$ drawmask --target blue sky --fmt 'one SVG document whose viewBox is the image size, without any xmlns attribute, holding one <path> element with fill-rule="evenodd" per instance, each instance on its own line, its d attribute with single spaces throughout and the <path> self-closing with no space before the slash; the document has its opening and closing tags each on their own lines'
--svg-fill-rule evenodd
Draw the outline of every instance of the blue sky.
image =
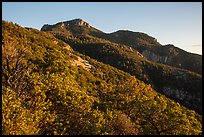
<svg viewBox="0 0 204 137">
<path fill-rule="evenodd" d="M 202 2 L 134 2 L 68 2 L 47 2 L 49 3 L 41 2 L 2 2 L 2 19 L 7 21 L 11 21 L 20 25 L 24 27 L 30 27 L 34 28 L 39 29 L 45 24 L 54 24 L 58 22 L 65 21 L 77 18 L 80 18 L 89 23 L 90 25 L 107 33 L 110 33 L 119 30 L 129 30 L 137 32 L 143 32 L 147 34 L 156 38 L 162 45 L 168 44 L 172 44 L 180 48 L 193 53 L 202 54 Z"/>
</svg>

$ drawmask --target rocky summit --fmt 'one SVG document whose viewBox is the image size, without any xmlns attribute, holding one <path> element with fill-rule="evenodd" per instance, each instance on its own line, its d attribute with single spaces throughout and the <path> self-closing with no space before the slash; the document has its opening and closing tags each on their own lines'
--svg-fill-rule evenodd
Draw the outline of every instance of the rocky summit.
<svg viewBox="0 0 204 137">
<path fill-rule="evenodd" d="M 79 26 L 81 26 L 89 28 L 91 28 L 91 26 L 86 22 L 81 19 L 76 19 L 72 20 L 63 22 L 60 22 L 54 25 L 55 26 L 63 28 L 64 27 L 69 27 L 69 26 L 73 27 L 76 26 L 74 27 Z M 46 24 L 40 29 L 43 31 L 49 30 L 53 25 L 50 25 Z"/>
</svg>

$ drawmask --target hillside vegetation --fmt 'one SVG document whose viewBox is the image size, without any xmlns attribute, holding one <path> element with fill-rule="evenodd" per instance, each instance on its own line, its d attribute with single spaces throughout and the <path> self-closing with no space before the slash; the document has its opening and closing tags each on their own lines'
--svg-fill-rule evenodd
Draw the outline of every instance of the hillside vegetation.
<svg viewBox="0 0 204 137">
<path fill-rule="evenodd" d="M 2 134 L 7 135 L 35 134 L 44 135 L 123 135 L 135 134 L 136 135 L 146 135 L 150 134 L 159 135 L 190 135 L 194 134 L 197 135 L 202 133 L 202 116 L 157 92 L 149 85 L 146 84 L 135 77 L 127 73 L 108 65 L 99 62 L 87 56 L 80 54 L 72 49 L 69 45 L 60 40 L 56 39 L 53 35 L 33 29 L 26 29 L 12 23 L 2 21 Z"/>
<path fill-rule="evenodd" d="M 75 35 L 77 34 L 71 35 L 66 35 L 66 33 L 53 31 L 47 31 L 53 34 L 58 38 L 64 41 L 70 45 L 73 49 L 81 53 L 89 56 L 97 60 L 115 67 L 137 77 L 139 79 L 143 81 L 147 84 L 151 84 L 154 89 L 187 107 L 195 110 L 200 113 L 202 113 L 202 95 L 201 97 L 202 89 L 202 76 L 198 74 L 191 71 L 162 64 L 153 62 L 149 60 L 137 51 L 130 47 L 112 42 L 85 34 L 81 35 L 81 34 Z"/>
</svg>

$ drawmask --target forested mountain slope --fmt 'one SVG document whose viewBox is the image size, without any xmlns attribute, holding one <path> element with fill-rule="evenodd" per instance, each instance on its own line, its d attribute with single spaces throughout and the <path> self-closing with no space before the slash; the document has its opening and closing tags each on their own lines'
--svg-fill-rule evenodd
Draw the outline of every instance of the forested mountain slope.
<svg viewBox="0 0 204 137">
<path fill-rule="evenodd" d="M 158 135 L 167 134 L 171 135 L 192 134 L 202 134 L 202 116 L 193 111 L 186 108 L 152 89 L 151 85 L 146 84 L 135 77 L 127 73 L 108 65 L 99 62 L 75 51 L 67 44 L 56 38 L 51 34 L 33 29 L 26 29 L 8 22 L 2 21 L 2 134 L 38 134 L 42 135 L 46 134 L 69 135 L 104 135 L 108 134 L 113 135 L 126 135 L 131 134 L 142 135 L 151 134 Z"/>
<path fill-rule="evenodd" d="M 197 54 L 190 53 L 183 50 L 170 44 L 166 45 L 162 45 L 158 43 L 156 39 L 151 37 L 146 34 L 140 33 L 139 32 L 123 31 L 122 30 L 116 32 L 105 35 L 100 35 L 99 38 L 103 38 L 120 44 L 124 44 L 129 46 L 137 50 L 144 56 L 150 60 L 156 62 L 169 65 L 172 66 L 189 70 L 195 72 L 199 74 L 202 74 L 202 56 Z"/>
<path fill-rule="evenodd" d="M 162 45 L 158 42 L 156 38 L 150 36 L 144 33 L 138 32 L 134 32 L 126 30 L 121 30 L 111 33 L 105 33 L 93 27 L 86 22 L 81 19 L 76 19 L 72 20 L 63 22 L 60 22 L 54 25 L 44 25 L 41 30 L 45 31 L 60 32 L 66 33 L 66 35 L 76 35 L 83 34 L 81 35 L 87 34 L 96 37 L 108 40 L 112 42 L 116 42 L 117 43 L 126 45 L 135 49 L 148 59 L 155 62 L 169 65 L 175 67 L 186 69 L 195 72 L 199 74 L 202 74 L 202 56 L 200 55 L 190 53 L 183 50 L 174 46 L 175 45 Z"/>
<path fill-rule="evenodd" d="M 150 61 L 136 50 L 126 45 L 119 44 L 111 42 L 107 40 L 98 38 L 92 36 L 87 33 L 89 31 L 81 31 L 84 33 L 78 32 L 80 33 L 74 32 L 73 34 L 73 27 L 84 29 L 89 29 L 87 26 L 77 25 L 77 23 L 71 27 L 71 29 L 65 27 L 65 30 L 69 31 L 60 31 L 60 29 L 56 31 L 57 28 L 55 26 L 48 29 L 41 29 L 48 32 L 54 34 L 58 38 L 65 41 L 67 43 L 75 50 L 83 54 L 87 55 L 104 63 L 108 64 L 131 74 L 143 81 L 147 84 L 151 84 L 154 89 L 187 107 L 195 110 L 200 113 L 202 113 L 202 76 L 194 72 L 183 69 L 170 66 Z M 154 38 L 150 38 L 149 42 L 153 43 Z M 80 21 L 75 21 L 81 24 Z M 99 31 L 94 30 L 95 33 Z"/>
</svg>

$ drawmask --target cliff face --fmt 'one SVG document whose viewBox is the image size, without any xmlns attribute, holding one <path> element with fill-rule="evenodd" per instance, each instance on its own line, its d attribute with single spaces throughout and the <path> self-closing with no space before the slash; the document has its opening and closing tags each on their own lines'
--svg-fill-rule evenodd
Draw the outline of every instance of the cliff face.
<svg viewBox="0 0 204 137">
<path fill-rule="evenodd" d="M 194 108 L 196 110 L 200 110 L 198 111 L 202 112 L 202 94 L 198 92 L 197 94 L 191 94 L 184 90 L 172 89 L 174 88 L 167 87 L 163 87 L 163 89 L 161 90 L 163 94 L 164 94 L 168 97 L 172 98 L 178 102 L 183 104 L 185 106 L 189 106 L 190 108 Z M 198 105 L 199 104 L 201 105 Z"/>
<path fill-rule="evenodd" d="M 50 25 L 48 24 L 42 25 L 44 26 L 40 29 L 43 31 L 48 30 L 50 29 L 58 26 L 62 28 L 65 27 L 73 26 L 71 27 L 76 26 L 82 26 L 90 28 L 92 27 L 86 22 L 81 19 L 74 19 L 74 20 L 62 22 L 60 22 L 54 25 Z"/>
<path fill-rule="evenodd" d="M 142 55 L 146 57 L 148 59 L 154 62 L 170 65 L 171 66 L 180 68 L 192 71 L 202 75 L 202 56 L 200 55 L 189 53 L 178 48 L 170 45 L 165 45 L 167 46 L 160 46 L 153 48 L 154 47 L 149 48 L 149 47 L 144 49 L 140 51 Z"/>
<path fill-rule="evenodd" d="M 144 50 L 142 53 L 142 55 L 146 57 L 148 59 L 155 62 L 164 63 L 167 61 L 168 57 L 158 56 L 160 55 L 155 54 L 152 52 L 148 50 Z"/>
<path fill-rule="evenodd" d="M 66 26 L 81 26 L 91 28 L 91 26 L 86 22 L 81 19 L 75 19 L 73 20 L 67 21 L 65 22 L 61 22 Z"/>
</svg>

